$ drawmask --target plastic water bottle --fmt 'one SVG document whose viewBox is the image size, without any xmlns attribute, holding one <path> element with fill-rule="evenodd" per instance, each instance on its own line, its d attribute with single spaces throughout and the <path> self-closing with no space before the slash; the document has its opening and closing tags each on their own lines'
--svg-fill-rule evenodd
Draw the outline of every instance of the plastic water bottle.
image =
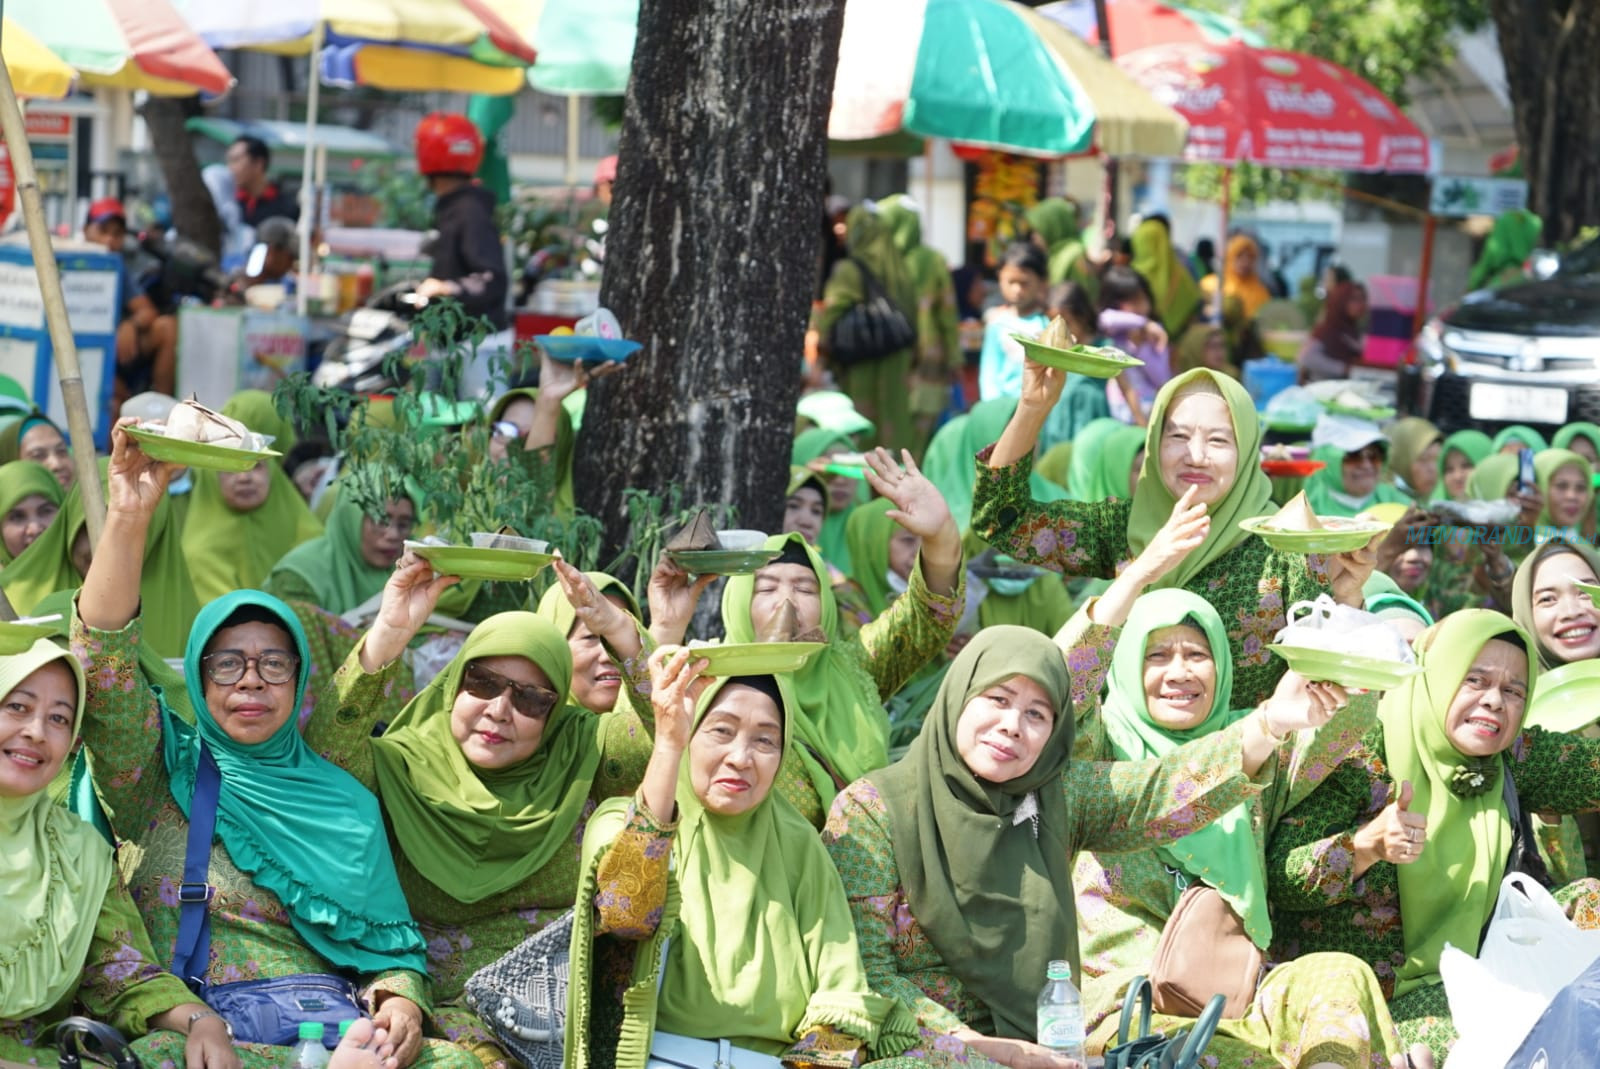
<svg viewBox="0 0 1600 1069">
<path fill-rule="evenodd" d="M 1085 1064 L 1085 1025 L 1080 995 L 1072 981 L 1070 963 L 1062 960 L 1049 962 L 1047 973 L 1048 979 L 1038 998 L 1036 1019 L 1038 1044 L 1052 1052 Z"/>
<path fill-rule="evenodd" d="M 325 1069 L 331 1057 L 323 1044 L 324 1028 L 322 1024 L 314 1022 L 302 1022 L 298 1027 L 299 1040 L 293 1052 L 291 1064 L 294 1069 Z"/>
</svg>

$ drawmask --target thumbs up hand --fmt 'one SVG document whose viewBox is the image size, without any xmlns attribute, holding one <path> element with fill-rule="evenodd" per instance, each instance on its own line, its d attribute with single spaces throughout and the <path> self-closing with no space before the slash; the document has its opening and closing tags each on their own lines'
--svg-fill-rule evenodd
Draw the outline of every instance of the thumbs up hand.
<svg viewBox="0 0 1600 1069">
<path fill-rule="evenodd" d="M 1404 781 L 1382 812 L 1355 834 L 1355 843 L 1358 855 L 1358 869 L 1363 870 L 1380 859 L 1398 865 L 1412 863 L 1420 856 L 1426 844 L 1426 816 L 1410 811 L 1414 793 L 1411 781 Z"/>
</svg>

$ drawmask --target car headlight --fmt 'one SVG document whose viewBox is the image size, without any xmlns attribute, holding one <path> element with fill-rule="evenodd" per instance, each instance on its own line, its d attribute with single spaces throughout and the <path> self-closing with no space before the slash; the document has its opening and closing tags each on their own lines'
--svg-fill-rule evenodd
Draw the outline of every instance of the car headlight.
<svg viewBox="0 0 1600 1069">
<path fill-rule="evenodd" d="M 1424 374 L 1430 377 L 1435 377 L 1447 371 L 1455 372 L 1457 363 L 1456 358 L 1445 345 L 1442 338 L 1443 332 L 1442 322 L 1437 318 L 1433 318 L 1426 324 L 1416 339 L 1416 348 L 1421 368 Z"/>
</svg>

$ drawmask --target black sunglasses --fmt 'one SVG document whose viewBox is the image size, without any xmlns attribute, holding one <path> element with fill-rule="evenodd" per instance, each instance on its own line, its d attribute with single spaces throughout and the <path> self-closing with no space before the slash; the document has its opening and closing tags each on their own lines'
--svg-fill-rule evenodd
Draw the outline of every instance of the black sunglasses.
<svg viewBox="0 0 1600 1069">
<path fill-rule="evenodd" d="M 560 699 L 560 695 L 546 688 L 532 684 L 520 684 L 477 663 L 468 663 L 462 678 L 461 689 L 473 697 L 486 701 L 492 701 L 509 691 L 512 708 L 521 715 L 534 719 L 547 717 Z"/>
</svg>

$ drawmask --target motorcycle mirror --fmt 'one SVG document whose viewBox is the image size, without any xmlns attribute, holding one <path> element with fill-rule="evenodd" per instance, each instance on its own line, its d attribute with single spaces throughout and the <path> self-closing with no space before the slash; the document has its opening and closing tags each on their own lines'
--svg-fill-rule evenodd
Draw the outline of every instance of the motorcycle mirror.
<svg viewBox="0 0 1600 1069">
<path fill-rule="evenodd" d="M 1531 274 L 1535 279 L 1544 280 L 1556 274 L 1560 266 L 1560 253 L 1554 250 L 1541 248 L 1534 250 L 1529 261 Z"/>
<path fill-rule="evenodd" d="M 245 266 L 245 273 L 247 277 L 260 277 L 265 271 L 268 246 L 263 242 L 257 242 L 252 248 Z"/>
</svg>

